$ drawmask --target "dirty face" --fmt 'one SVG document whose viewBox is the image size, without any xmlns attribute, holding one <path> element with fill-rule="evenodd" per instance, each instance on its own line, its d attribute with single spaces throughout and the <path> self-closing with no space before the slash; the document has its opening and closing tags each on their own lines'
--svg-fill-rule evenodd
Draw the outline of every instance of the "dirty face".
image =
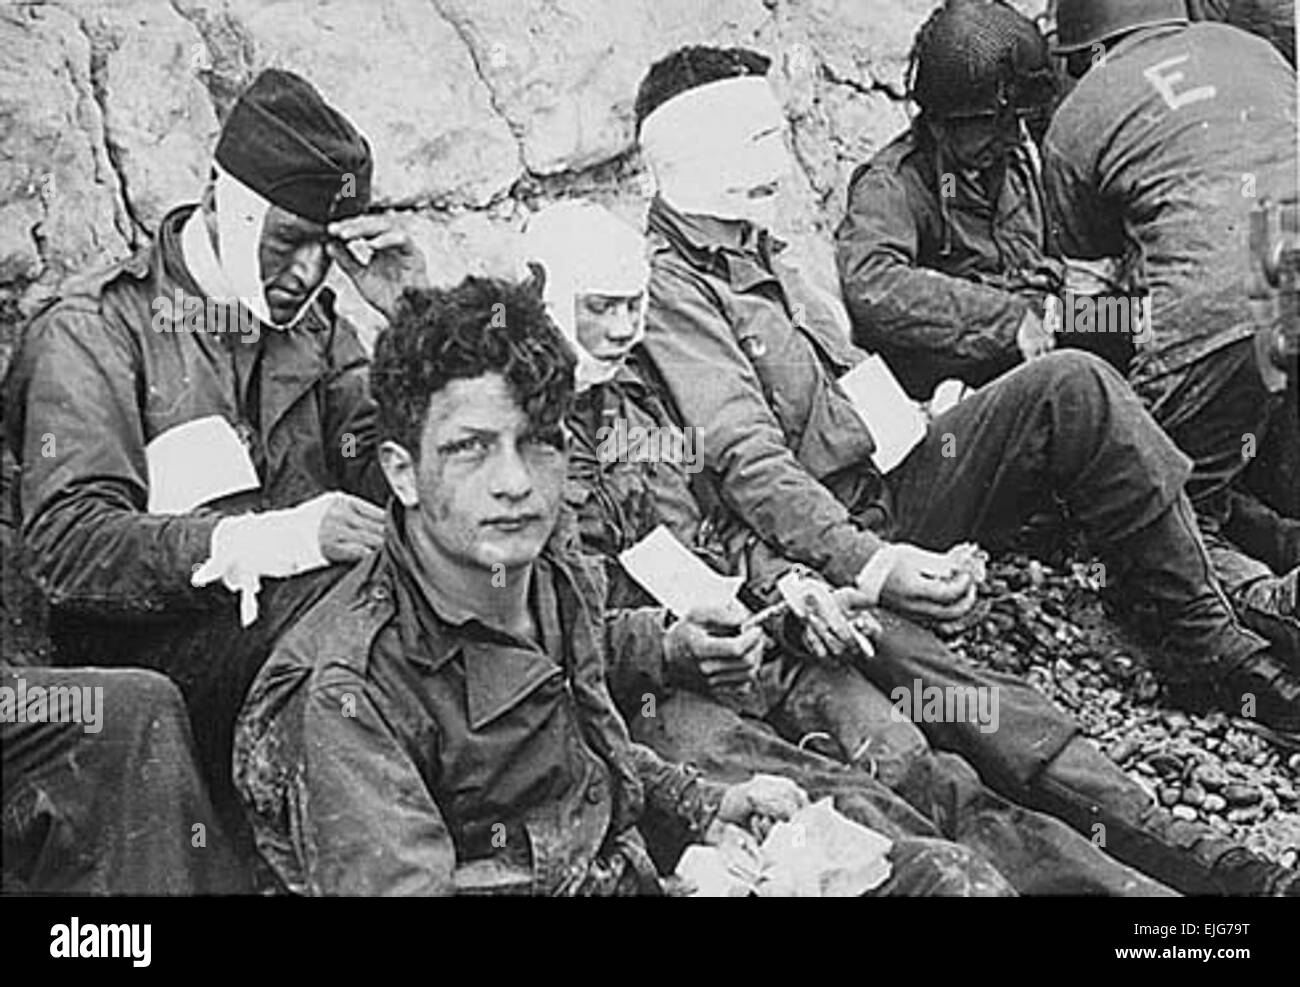
<svg viewBox="0 0 1300 987">
<path fill-rule="evenodd" d="M 325 225 L 298 216 L 276 205 L 271 205 L 266 214 L 259 244 L 259 259 L 263 292 L 269 313 L 276 324 L 290 323 L 326 276 L 331 263 L 324 247 L 328 238 Z"/>
<path fill-rule="evenodd" d="M 556 525 L 566 467 L 565 439 L 559 422 L 547 425 L 530 420 L 499 373 L 489 373 L 473 379 L 456 379 L 431 397 L 416 463 L 402 446 L 386 442 L 381 452 L 384 470 L 399 500 L 415 516 L 408 518 L 408 531 L 423 562 L 436 572 L 442 566 L 494 570 L 499 565 L 510 571 L 532 564 Z"/>
</svg>

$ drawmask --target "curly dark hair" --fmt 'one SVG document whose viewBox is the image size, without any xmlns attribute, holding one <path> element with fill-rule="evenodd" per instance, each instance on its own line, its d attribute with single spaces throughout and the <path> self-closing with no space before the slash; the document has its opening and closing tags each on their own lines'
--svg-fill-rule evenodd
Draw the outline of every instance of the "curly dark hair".
<svg viewBox="0 0 1300 987">
<path fill-rule="evenodd" d="M 393 320 L 376 341 L 370 372 L 372 393 L 378 405 L 379 439 L 396 441 L 417 457 L 431 397 L 456 379 L 473 379 L 488 373 L 500 373 L 523 411 L 542 427 L 554 426 L 569 412 L 573 397 L 575 359 L 569 346 L 548 317 L 534 281 L 515 283 L 501 279 L 471 276 L 452 289 L 405 290 Z"/>
<path fill-rule="evenodd" d="M 660 106 L 681 93 L 708 83 L 728 78 L 752 75 L 765 76 L 770 69 L 771 59 L 757 52 L 742 48 L 719 48 L 704 46 L 688 46 L 679 49 L 653 64 L 639 86 L 634 107 L 636 131 L 639 137 L 642 124 L 647 116 Z"/>
</svg>

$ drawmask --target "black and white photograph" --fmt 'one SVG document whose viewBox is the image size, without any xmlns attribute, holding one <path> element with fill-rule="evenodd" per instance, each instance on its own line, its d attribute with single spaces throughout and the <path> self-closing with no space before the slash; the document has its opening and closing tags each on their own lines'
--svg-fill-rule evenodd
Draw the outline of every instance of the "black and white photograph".
<svg viewBox="0 0 1300 987">
<path fill-rule="evenodd" d="M 151 924 L 111 924 L 112 905 L 294 917 L 294 897 L 1029 897 L 1031 921 L 1091 898 L 1144 899 L 1090 944 L 1109 970 L 1153 958 L 1210 964 L 1222 976 L 1262 958 L 1243 899 L 1300 896 L 1300 232 L 1295 0 L 7 0 L 0 4 L 0 545 L 3 558 L 0 725 L 5 913 L 58 914 L 20 952 L 148 968 Z M 901 909 L 864 904 L 853 923 Z"/>
</svg>

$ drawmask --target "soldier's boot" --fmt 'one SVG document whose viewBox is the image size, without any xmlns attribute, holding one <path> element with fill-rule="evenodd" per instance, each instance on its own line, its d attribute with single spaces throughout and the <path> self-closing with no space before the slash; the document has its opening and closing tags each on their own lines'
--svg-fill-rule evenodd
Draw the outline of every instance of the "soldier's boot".
<svg viewBox="0 0 1300 987">
<path fill-rule="evenodd" d="M 1219 581 L 1187 498 L 1182 494 L 1156 521 L 1127 540 L 1120 553 L 1114 553 L 1125 593 L 1153 607 L 1163 636 L 1157 643 L 1161 675 L 1178 702 L 1196 704 L 1208 701 L 1234 715 L 1250 715 L 1275 730 L 1290 734 L 1300 731 L 1300 679 L 1288 670 L 1289 656 L 1239 621 Z"/>
<path fill-rule="evenodd" d="M 1064 820 L 1120 860 L 1186 894 L 1300 896 L 1300 874 L 1257 855 L 1201 823 L 1179 819 L 1153 802 L 1148 794 L 1088 740 L 1076 736 L 1031 784 L 1027 800 L 1039 809 Z"/>
</svg>

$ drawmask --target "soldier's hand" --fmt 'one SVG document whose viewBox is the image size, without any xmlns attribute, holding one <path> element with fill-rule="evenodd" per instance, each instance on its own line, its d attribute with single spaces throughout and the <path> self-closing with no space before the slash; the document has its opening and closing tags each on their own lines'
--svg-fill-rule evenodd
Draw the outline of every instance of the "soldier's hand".
<svg viewBox="0 0 1300 987">
<path fill-rule="evenodd" d="M 976 600 L 979 575 L 969 556 L 968 546 L 961 546 L 947 553 L 934 553 L 906 543 L 896 543 L 889 547 L 896 555 L 880 592 L 880 603 L 904 615 L 927 617 L 945 621 L 958 620 L 970 611 Z"/>
<path fill-rule="evenodd" d="M 337 492 L 323 517 L 318 531 L 321 554 L 331 562 L 348 562 L 358 560 L 382 545 L 386 518 L 385 510 L 365 500 L 347 493 Z"/>
<path fill-rule="evenodd" d="M 848 660 L 859 653 L 864 657 L 874 657 L 871 637 L 882 632 L 881 626 L 867 609 L 867 596 L 854 588 L 831 589 L 824 581 L 814 578 L 803 578 L 790 587 L 790 592 L 786 594 L 791 610 L 803 623 L 803 644 L 814 656 L 824 660 Z"/>
<path fill-rule="evenodd" d="M 1053 350 L 1056 344 L 1055 336 L 1045 325 L 1044 320 L 1032 311 L 1027 311 L 1022 319 L 1017 332 L 1017 344 L 1023 358 L 1028 362 Z"/>
<path fill-rule="evenodd" d="M 389 320 L 393 319 L 397 300 L 406 288 L 423 288 L 428 286 L 428 276 L 423 255 L 406 229 L 391 215 L 365 214 L 330 223 L 327 231 L 332 239 L 326 241 L 326 251 L 353 283 L 366 301 Z"/>
<path fill-rule="evenodd" d="M 748 781 L 728 787 L 719 806 L 716 819 L 721 822 L 746 826 L 753 816 L 778 820 L 787 820 L 809 803 L 808 796 L 801 787 L 789 778 L 773 775 L 757 774 Z"/>
<path fill-rule="evenodd" d="M 733 601 L 724 607 L 708 606 L 693 610 L 669 629 L 663 643 L 665 661 L 668 667 L 688 672 L 697 670 L 711 689 L 738 686 L 751 681 L 761 662 L 763 652 L 770 641 L 759 626 L 741 628 L 749 613 L 740 603 Z"/>
</svg>

